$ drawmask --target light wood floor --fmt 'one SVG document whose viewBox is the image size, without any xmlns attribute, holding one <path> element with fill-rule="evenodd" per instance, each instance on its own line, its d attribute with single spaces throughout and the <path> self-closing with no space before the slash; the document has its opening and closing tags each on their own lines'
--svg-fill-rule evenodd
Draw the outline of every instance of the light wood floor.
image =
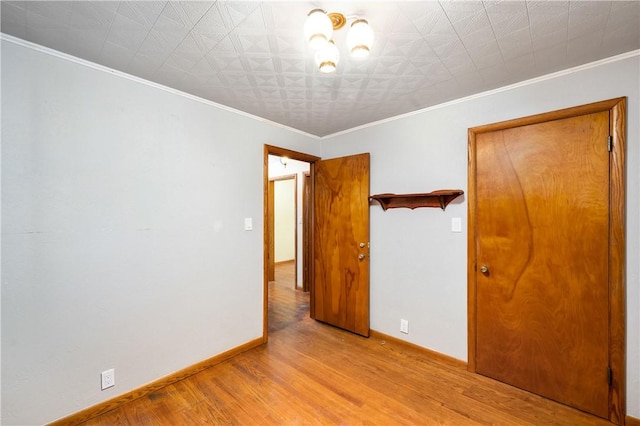
<svg viewBox="0 0 640 426">
<path fill-rule="evenodd" d="M 610 423 L 531 394 L 469 372 L 462 365 L 433 358 L 414 348 L 373 338 L 366 339 L 308 319 L 309 295 L 293 289 L 292 274 L 284 265 L 277 273 L 275 282 L 270 284 L 270 331 L 268 344 L 241 354 L 229 360 L 89 421 L 85 425 L 197 425 L 201 424 L 278 425 L 308 424 L 313 425 L 407 425 L 475 425 L 479 424 L 522 425 L 606 425 Z"/>
</svg>

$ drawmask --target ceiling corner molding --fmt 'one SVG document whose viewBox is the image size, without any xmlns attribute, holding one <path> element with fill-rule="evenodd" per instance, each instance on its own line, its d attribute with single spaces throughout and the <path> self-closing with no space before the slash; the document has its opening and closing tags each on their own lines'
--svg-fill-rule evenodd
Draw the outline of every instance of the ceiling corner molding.
<svg viewBox="0 0 640 426">
<path fill-rule="evenodd" d="M 640 50 L 634 50 L 607 58 L 570 68 L 520 82 L 457 99 L 432 106 L 374 122 L 369 123 L 349 129 L 320 137 L 320 140 L 324 141 L 353 132 L 409 117 L 431 111 L 436 110 L 460 103 L 485 97 L 523 87 L 590 69 L 635 57 L 640 57 Z"/>
<path fill-rule="evenodd" d="M 0 40 L 8 42 L 36 51 L 90 68 L 142 84 L 210 106 L 246 117 L 266 124 L 308 137 L 319 141 L 320 137 L 258 116 L 236 109 L 169 87 L 114 69 L 79 58 L 65 53 L 0 32 Z"/>
</svg>

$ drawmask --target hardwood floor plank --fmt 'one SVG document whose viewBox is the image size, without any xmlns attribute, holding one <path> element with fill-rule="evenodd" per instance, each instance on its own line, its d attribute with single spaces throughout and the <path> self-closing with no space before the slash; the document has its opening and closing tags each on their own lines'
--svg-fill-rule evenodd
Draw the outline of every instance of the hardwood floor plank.
<svg viewBox="0 0 640 426">
<path fill-rule="evenodd" d="M 308 315 L 309 294 L 293 288 L 291 270 L 276 271 L 276 281 L 269 284 L 269 342 L 131 402 L 82 424 L 95 426 L 110 425 L 274 425 L 489 425 L 609 425 L 609 422 L 485 377 L 468 372 L 463 364 L 443 357 L 433 356 L 417 347 L 377 337 L 366 338 L 311 320 Z"/>
<path fill-rule="evenodd" d="M 390 364 L 387 355 L 376 356 L 372 353 L 356 357 L 330 348 L 322 348 L 314 347 L 307 352 L 304 348 L 290 356 L 284 353 L 288 348 L 284 344 L 281 349 L 283 353 L 278 353 L 275 357 L 279 359 L 287 359 L 292 365 L 303 371 L 308 378 L 316 380 L 314 371 L 321 371 L 323 376 L 327 376 L 331 383 L 338 383 L 348 390 L 352 385 L 354 377 L 358 377 L 359 389 L 357 407 L 375 406 L 377 410 L 376 415 L 380 416 L 382 408 L 390 407 L 392 418 L 396 424 L 401 423 L 413 424 L 426 421 L 439 423 L 445 421 L 470 424 L 477 420 L 481 422 L 488 419 L 476 419 L 467 413 L 459 413 L 442 403 L 443 400 L 452 400 L 467 407 L 477 417 L 482 404 L 474 408 L 474 402 L 463 396 L 461 392 L 451 394 L 451 386 L 443 390 L 447 383 L 442 383 L 435 375 L 431 381 L 423 369 L 418 373 L 412 371 L 406 364 L 396 361 L 396 365 Z M 323 351 L 323 364 L 317 365 L 313 352 Z M 512 424 L 518 419 L 508 415 L 502 415 L 503 422 Z M 359 417 L 365 415 L 366 409 L 358 412 Z M 306 358 L 298 364 L 294 358 Z M 495 413 L 489 419 L 495 421 L 497 417 Z M 386 381 L 380 381 L 380 377 L 385 377 Z M 322 366 L 329 369 L 323 371 Z M 421 383 L 417 387 L 414 382 Z M 335 371 L 332 366 L 337 366 Z"/>
<path fill-rule="evenodd" d="M 269 376 L 270 380 L 277 384 L 289 394 L 289 403 L 304 413 L 308 413 L 311 417 L 307 420 L 310 424 L 319 423 L 319 419 L 332 424 L 337 424 L 344 418 L 353 417 L 355 414 L 348 405 L 341 404 L 335 396 L 327 394 L 325 388 L 318 383 L 309 379 L 307 375 L 291 366 L 291 364 L 282 360 L 276 360 L 271 362 L 267 365 L 263 363 L 258 364 L 258 368 L 262 369 L 265 374 Z M 315 395 L 325 403 L 323 405 L 319 405 L 300 395 L 311 393 Z"/>
</svg>

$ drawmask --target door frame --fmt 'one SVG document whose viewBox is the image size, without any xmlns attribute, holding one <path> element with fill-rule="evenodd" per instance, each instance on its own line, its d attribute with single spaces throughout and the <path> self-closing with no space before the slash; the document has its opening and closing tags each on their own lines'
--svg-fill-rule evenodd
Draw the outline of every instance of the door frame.
<svg viewBox="0 0 640 426">
<path fill-rule="evenodd" d="M 625 195 L 626 190 L 625 173 L 626 133 L 626 97 L 622 97 L 571 108 L 470 128 L 468 130 L 468 258 L 467 267 L 468 307 L 468 370 L 476 373 L 476 298 L 477 294 L 476 283 L 477 248 L 476 217 L 476 136 L 480 134 L 589 114 L 608 111 L 610 115 L 610 133 L 613 145 L 611 149 L 609 164 L 610 188 L 609 231 L 609 359 L 612 376 L 609 392 L 609 420 L 616 424 L 624 424 L 626 412 L 626 272 Z"/>
<path fill-rule="evenodd" d="M 306 162 L 310 163 L 310 175 L 313 180 L 314 173 L 314 162 L 322 159 L 316 156 L 288 149 L 265 144 L 263 151 L 263 228 L 263 331 L 262 340 L 265 344 L 268 340 L 268 281 L 269 243 L 269 236 L 270 228 L 268 215 L 269 211 L 268 207 L 269 199 L 268 193 L 269 187 L 269 178 L 268 173 L 269 155 L 284 156 L 294 160 Z M 310 283 L 310 292 L 313 288 L 313 280 Z M 310 206 L 310 213 L 313 214 L 313 206 Z M 313 238 L 313 232 L 310 237 Z M 313 186 L 311 190 L 313 194 Z M 309 265 L 310 269 L 313 266 Z"/>
<path fill-rule="evenodd" d="M 302 264 L 302 290 L 305 292 L 309 292 L 311 276 L 310 275 L 311 255 L 311 209 L 311 176 L 310 172 L 304 172 L 302 182 L 303 182 L 302 189 L 302 255 L 303 259 Z"/>
</svg>

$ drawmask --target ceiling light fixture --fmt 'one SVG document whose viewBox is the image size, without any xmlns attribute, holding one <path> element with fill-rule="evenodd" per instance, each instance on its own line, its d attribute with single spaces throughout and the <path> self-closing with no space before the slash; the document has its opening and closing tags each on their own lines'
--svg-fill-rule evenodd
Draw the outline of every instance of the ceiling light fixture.
<svg viewBox="0 0 640 426">
<path fill-rule="evenodd" d="M 343 27 L 348 20 L 343 14 L 334 12 L 328 13 L 321 9 L 313 9 L 308 13 L 304 28 L 305 39 L 308 43 L 310 48 L 316 52 L 315 57 L 315 62 L 321 72 L 326 73 L 334 72 L 336 70 L 340 57 L 339 51 L 332 39 L 333 32 Z M 361 18 L 353 18 L 347 37 L 346 42 L 349 52 L 353 58 L 362 59 L 368 57 L 373 42 L 374 36 L 373 31 L 366 20 Z"/>
</svg>

